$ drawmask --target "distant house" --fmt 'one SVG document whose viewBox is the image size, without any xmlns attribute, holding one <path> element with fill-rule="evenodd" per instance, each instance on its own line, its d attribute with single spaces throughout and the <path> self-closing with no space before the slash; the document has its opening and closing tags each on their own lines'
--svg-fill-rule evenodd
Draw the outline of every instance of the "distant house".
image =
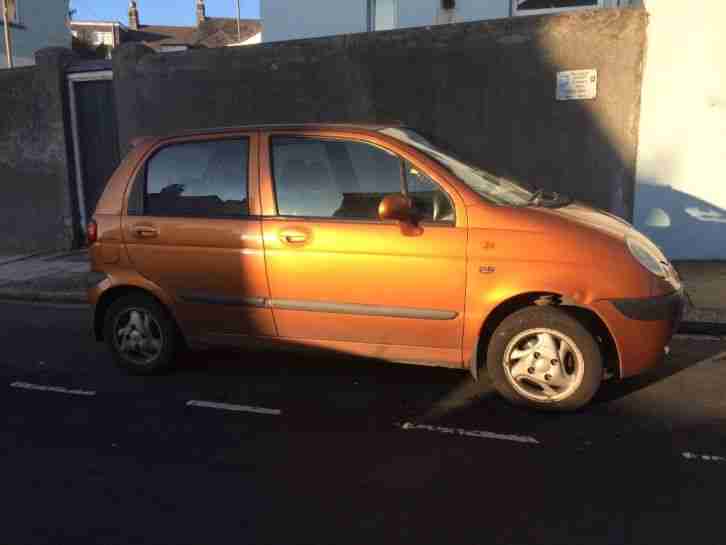
<svg viewBox="0 0 726 545">
<path fill-rule="evenodd" d="M 161 53 L 183 51 L 190 49 L 223 47 L 259 43 L 261 35 L 261 24 L 259 20 L 242 19 L 239 23 L 239 33 L 237 19 L 231 18 L 207 17 L 204 0 L 197 0 L 196 7 L 197 25 L 191 26 L 142 25 L 137 0 L 130 0 L 128 26 L 118 22 L 96 21 L 71 21 L 71 30 L 74 36 L 93 46 L 106 45 L 110 52 L 121 44 L 133 42 L 142 43 Z"/>
<path fill-rule="evenodd" d="M 69 5 L 69 0 L 56 0 L 52 2 L 45 0 L 7 0 L 9 11 L 9 22 L 14 66 L 25 66 L 35 64 L 34 56 L 35 52 L 42 48 L 54 46 L 69 47 L 72 40 L 68 34 L 67 21 Z M 4 28 L 2 16 L 0 11 L 0 68 L 7 68 L 5 42 L 3 38 Z"/>
</svg>

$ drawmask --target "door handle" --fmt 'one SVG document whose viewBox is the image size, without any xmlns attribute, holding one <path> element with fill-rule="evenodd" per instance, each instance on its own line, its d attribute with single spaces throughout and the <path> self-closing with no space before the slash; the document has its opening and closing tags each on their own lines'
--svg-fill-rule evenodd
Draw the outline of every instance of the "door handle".
<svg viewBox="0 0 726 545">
<path fill-rule="evenodd" d="M 159 233 L 158 229 L 152 226 L 144 225 L 133 226 L 133 231 L 136 236 L 142 238 L 149 238 L 158 237 Z"/>
<path fill-rule="evenodd" d="M 282 242 L 289 244 L 298 245 L 307 242 L 308 238 L 308 234 L 300 230 L 294 229 L 285 229 L 279 232 L 279 236 Z"/>
</svg>

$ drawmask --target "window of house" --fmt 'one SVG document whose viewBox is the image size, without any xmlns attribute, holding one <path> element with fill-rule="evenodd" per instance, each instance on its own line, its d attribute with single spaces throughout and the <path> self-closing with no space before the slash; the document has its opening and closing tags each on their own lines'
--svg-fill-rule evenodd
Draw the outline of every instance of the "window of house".
<svg viewBox="0 0 726 545">
<path fill-rule="evenodd" d="M 113 32 L 97 31 L 92 31 L 92 45 L 106 45 L 112 47 L 113 45 Z"/>
<path fill-rule="evenodd" d="M 398 0 L 368 0 L 368 31 L 374 31 L 389 30 L 397 28 L 398 18 Z"/>
<path fill-rule="evenodd" d="M 523 15 L 542 14 L 577 9 L 581 9 L 603 7 L 605 0 L 512 0 L 513 10 L 513 15 Z"/>
<path fill-rule="evenodd" d="M 248 163 L 248 139 L 206 141 L 171 145 L 156 153 L 147 164 L 144 203 L 144 215 L 172 217 L 235 218 L 247 215 L 249 211 L 247 195 Z"/>
<path fill-rule="evenodd" d="M 303 137 L 274 137 L 272 141 L 272 167 L 279 215 L 287 216 L 373 220 L 379 220 L 378 209 L 381 200 L 388 195 L 402 193 L 406 188 L 405 181 L 409 182 L 408 191 L 414 201 L 423 221 L 439 221 L 433 215 L 437 192 L 442 194 L 444 200 L 450 202 L 439 186 L 395 155 L 381 148 L 362 142 L 320 139 Z M 411 172 L 404 175 L 404 168 Z M 445 204 L 436 209 L 444 210 Z M 453 207 L 450 211 L 453 218 Z"/>
</svg>

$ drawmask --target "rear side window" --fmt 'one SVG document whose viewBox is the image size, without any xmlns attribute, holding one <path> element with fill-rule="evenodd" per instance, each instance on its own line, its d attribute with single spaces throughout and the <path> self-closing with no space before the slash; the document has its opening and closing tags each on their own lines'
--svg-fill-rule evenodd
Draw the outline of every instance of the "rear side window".
<svg viewBox="0 0 726 545">
<path fill-rule="evenodd" d="M 147 163 L 144 202 L 144 215 L 170 217 L 233 218 L 249 215 L 247 192 L 249 143 L 247 139 L 225 139 L 205 142 L 195 142 L 170 145 L 157 152 Z"/>
</svg>

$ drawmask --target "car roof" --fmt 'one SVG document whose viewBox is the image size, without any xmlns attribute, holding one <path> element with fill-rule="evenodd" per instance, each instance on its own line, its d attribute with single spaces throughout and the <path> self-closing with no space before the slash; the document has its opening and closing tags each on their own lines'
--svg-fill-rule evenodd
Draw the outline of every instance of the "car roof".
<svg viewBox="0 0 726 545">
<path fill-rule="evenodd" d="M 272 131 L 283 130 L 312 130 L 335 129 L 369 131 L 377 131 L 388 128 L 399 128 L 404 126 L 401 122 L 386 123 L 357 123 L 347 122 L 335 123 L 317 122 L 315 123 L 296 123 L 241 125 L 185 130 L 172 133 L 156 138 L 172 138 L 182 136 L 190 136 L 231 133 L 242 131 L 259 130 L 268 130 Z"/>
</svg>

